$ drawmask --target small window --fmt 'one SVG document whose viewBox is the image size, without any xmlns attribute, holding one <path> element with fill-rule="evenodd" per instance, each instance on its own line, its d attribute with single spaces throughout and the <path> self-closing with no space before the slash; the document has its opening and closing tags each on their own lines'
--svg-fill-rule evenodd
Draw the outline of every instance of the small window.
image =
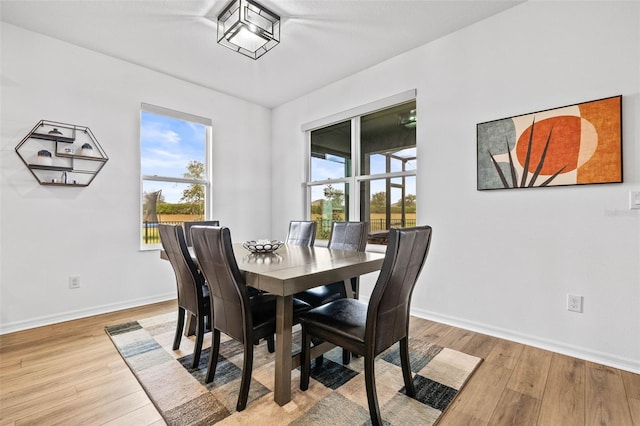
<svg viewBox="0 0 640 426">
<path fill-rule="evenodd" d="M 207 160 L 211 142 L 211 120 L 147 104 L 142 104 L 140 125 L 141 211 L 140 241 L 142 249 L 155 249 L 161 246 L 157 227 L 161 223 L 181 224 L 187 221 L 207 219 L 209 215 L 208 208 L 211 191 L 209 165 Z"/>
</svg>

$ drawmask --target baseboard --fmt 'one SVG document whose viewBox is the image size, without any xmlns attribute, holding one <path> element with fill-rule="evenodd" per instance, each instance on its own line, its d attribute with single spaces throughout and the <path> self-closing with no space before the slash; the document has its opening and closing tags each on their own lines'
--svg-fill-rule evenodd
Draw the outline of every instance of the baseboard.
<svg viewBox="0 0 640 426">
<path fill-rule="evenodd" d="M 28 320 L 9 323 L 0 325 L 0 335 L 63 322 L 112 312 L 125 309 L 171 300 L 176 298 L 176 292 L 171 292 L 146 298 L 134 299 L 116 303 L 90 307 L 90 308 L 59 313 L 54 315 L 44 316 Z"/>
<path fill-rule="evenodd" d="M 425 319 L 492 336 L 551 351 L 627 371 L 638 374 L 640 374 L 640 361 L 620 357 L 612 354 L 595 351 L 585 348 L 526 334 L 515 332 L 512 330 L 505 329 L 454 317 L 418 309 L 411 309 L 411 315 Z"/>
<path fill-rule="evenodd" d="M 412 309 L 411 314 L 417 317 L 512 341 L 547 350 L 631 372 L 640 375 L 640 362 L 611 354 L 595 351 L 565 343 L 516 332 L 510 330 L 479 323 L 420 309 Z M 117 303 L 92 307 L 87 309 L 66 312 L 54 315 L 40 317 L 26 321 L 21 321 L 0 325 L 0 335 L 77 319 L 165 301 L 175 299 L 175 293 L 167 293 L 148 298 L 135 299 Z M 361 297 L 362 302 L 368 302 L 367 297 Z"/>
</svg>

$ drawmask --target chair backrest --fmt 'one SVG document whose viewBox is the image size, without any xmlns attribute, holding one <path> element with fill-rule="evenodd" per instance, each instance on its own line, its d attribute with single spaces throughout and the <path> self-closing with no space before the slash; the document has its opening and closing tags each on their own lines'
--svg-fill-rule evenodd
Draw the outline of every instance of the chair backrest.
<svg viewBox="0 0 640 426">
<path fill-rule="evenodd" d="M 408 335 L 409 311 L 412 293 L 427 256 L 431 242 L 432 230 L 430 226 L 399 229 L 391 229 L 389 233 L 389 240 L 385 257 L 379 276 L 371 296 L 368 307 L 365 337 L 365 345 L 373 349 L 374 354 L 378 354 L 396 342 Z"/>
<path fill-rule="evenodd" d="M 209 286 L 214 314 L 213 326 L 217 329 L 242 343 L 247 341 L 247 327 L 252 326 L 252 320 L 247 289 L 234 256 L 229 229 L 225 227 L 211 227 L 195 226 L 191 228 L 195 253 L 202 272 Z"/>
<path fill-rule="evenodd" d="M 192 239 L 190 230 L 192 226 L 219 226 L 219 220 L 212 220 L 210 221 L 185 221 L 183 224 L 185 236 L 186 243 L 188 247 L 192 247 Z"/>
<path fill-rule="evenodd" d="M 287 237 L 284 243 L 291 245 L 297 245 L 310 247 L 314 245 L 316 232 L 317 223 L 314 221 L 291 221 Z"/>
<path fill-rule="evenodd" d="M 179 225 L 159 224 L 158 226 L 161 242 L 164 250 L 172 266 L 176 276 L 178 299 L 178 305 L 187 310 L 193 313 L 198 313 L 200 308 L 204 307 L 204 278 L 200 273 L 188 250 L 185 240 L 183 228 Z"/>
<path fill-rule="evenodd" d="M 335 249 L 365 252 L 368 237 L 369 225 L 367 222 L 333 222 L 332 228 L 328 244 L 328 248 Z"/>
</svg>

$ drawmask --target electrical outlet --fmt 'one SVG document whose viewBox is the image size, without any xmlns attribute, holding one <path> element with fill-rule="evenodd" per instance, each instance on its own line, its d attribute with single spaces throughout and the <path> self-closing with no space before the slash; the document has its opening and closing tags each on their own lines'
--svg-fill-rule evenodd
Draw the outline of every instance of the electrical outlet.
<svg viewBox="0 0 640 426">
<path fill-rule="evenodd" d="M 583 296 L 568 294 L 567 297 L 567 310 L 569 311 L 581 313 L 583 312 Z"/>
<path fill-rule="evenodd" d="M 632 209 L 640 209 L 640 191 L 631 191 L 629 194 L 629 200 L 630 204 L 629 208 Z"/>
<path fill-rule="evenodd" d="M 71 289 L 75 289 L 80 288 L 80 276 L 69 276 L 69 288 Z"/>
</svg>

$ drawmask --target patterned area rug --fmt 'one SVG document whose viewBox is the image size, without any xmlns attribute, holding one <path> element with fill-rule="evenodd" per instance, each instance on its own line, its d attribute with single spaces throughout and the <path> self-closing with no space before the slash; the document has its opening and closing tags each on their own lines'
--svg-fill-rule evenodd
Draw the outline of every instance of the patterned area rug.
<svg viewBox="0 0 640 426">
<path fill-rule="evenodd" d="M 336 348 L 326 354 L 323 366 L 316 369 L 312 360 L 312 378 L 307 392 L 299 391 L 299 370 L 292 371 L 292 401 L 281 407 L 273 401 L 274 356 L 268 352 L 264 342 L 254 348 L 254 365 L 247 408 L 241 412 L 235 411 L 240 382 L 243 353 L 241 345 L 222 336 L 220 356 L 214 382 L 203 384 L 210 350 L 203 350 L 199 366 L 191 369 L 193 338 L 183 337 L 180 349 L 176 351 L 171 350 L 177 315 L 173 313 L 105 328 L 106 332 L 165 420 L 170 426 L 223 424 L 300 425 L 365 425 L 370 423 L 364 380 L 363 358 L 354 358 L 348 366 L 342 366 L 342 349 Z M 410 338 L 411 364 L 417 396 L 409 399 L 405 394 L 397 344 L 376 358 L 376 384 L 381 412 L 386 425 L 420 424 L 433 426 L 482 360 L 454 350 L 434 345 L 419 338 Z M 294 351 L 299 343 L 299 330 L 294 329 Z M 205 337 L 205 347 L 210 346 L 210 332 Z"/>
</svg>

